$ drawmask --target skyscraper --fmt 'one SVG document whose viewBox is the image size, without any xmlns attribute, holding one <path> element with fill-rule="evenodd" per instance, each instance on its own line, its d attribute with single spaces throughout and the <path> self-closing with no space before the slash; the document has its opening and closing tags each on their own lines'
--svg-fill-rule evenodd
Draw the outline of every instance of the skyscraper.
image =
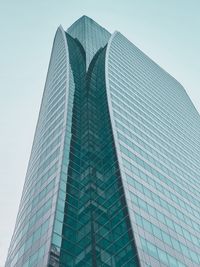
<svg viewBox="0 0 200 267">
<path fill-rule="evenodd" d="M 56 32 L 38 121 L 15 228 L 6 260 L 6 267 L 58 266 L 63 267 L 129 267 L 140 266 L 145 267 L 168 266 L 173 267 L 200 266 L 200 140 L 200 117 L 182 86 L 173 78 L 118 32 L 111 34 L 88 17 L 84 16 L 78 20 L 65 32 L 60 25 Z"/>
</svg>

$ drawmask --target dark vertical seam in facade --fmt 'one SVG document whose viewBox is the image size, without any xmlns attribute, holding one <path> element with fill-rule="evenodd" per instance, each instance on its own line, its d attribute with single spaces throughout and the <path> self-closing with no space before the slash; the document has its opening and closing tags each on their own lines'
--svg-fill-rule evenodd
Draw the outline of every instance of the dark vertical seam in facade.
<svg viewBox="0 0 200 267">
<path fill-rule="evenodd" d="M 95 229 L 94 224 L 95 216 L 92 207 L 91 212 L 91 229 L 92 251 L 92 262 L 94 267 L 97 267 L 97 263 L 96 246 Z M 86 84 L 87 96 L 89 99 L 90 89 L 90 81 L 92 72 L 99 55 L 101 53 L 102 49 L 101 47 L 94 56 L 89 66 L 88 70 L 86 74 Z M 90 201 L 92 202 L 93 201 L 92 194 L 91 197 Z M 93 177 L 89 178 L 92 179 L 92 178 Z M 93 167 L 92 165 L 91 168 Z M 92 185 L 92 180 L 91 183 Z M 89 120 L 89 117 L 88 118 Z M 91 190 L 92 192 L 92 189 Z"/>
<path fill-rule="evenodd" d="M 98 156 L 96 151 L 91 151 L 92 147 L 97 145 L 101 151 L 104 140 L 100 137 L 96 141 L 98 144 L 95 143 L 95 128 L 94 130 L 95 124 L 99 127 L 97 131 L 102 132 L 102 127 L 106 127 L 106 132 L 111 133 L 111 136 L 105 137 L 108 138 L 107 144 L 113 152 L 112 158 L 113 162 L 109 160 L 110 168 L 113 169 L 114 180 L 117 187 L 117 191 L 113 191 L 113 195 L 117 194 L 117 201 L 119 208 L 123 215 L 129 238 L 129 242 L 125 246 L 130 243 L 132 248 L 132 252 L 133 256 L 129 260 L 137 259 L 137 266 L 140 266 L 136 249 L 133 233 L 131 229 L 130 219 L 128 214 L 126 201 L 117 159 L 116 149 L 114 141 L 107 100 L 106 96 L 105 71 L 105 57 L 106 47 L 99 49 L 94 56 L 85 75 L 85 84 L 83 83 L 80 88 L 80 60 L 86 65 L 86 55 L 84 49 L 78 40 L 73 38 L 68 33 L 66 36 L 69 48 L 70 64 L 74 80 L 75 89 L 72 116 L 72 137 L 70 147 L 70 154 L 68 172 L 67 189 L 65 205 L 65 223 L 67 223 L 68 217 L 71 190 L 73 190 L 73 183 L 75 183 L 71 169 L 73 169 L 73 158 L 76 153 L 75 151 L 76 139 L 80 146 L 80 154 L 84 153 L 81 147 L 81 142 L 82 134 L 87 135 L 86 144 L 86 149 L 90 158 L 94 153 L 94 157 L 89 160 L 87 168 L 89 171 L 89 200 L 88 198 L 90 218 L 91 253 L 92 267 L 100 267 L 101 255 L 97 256 L 97 252 L 101 246 L 96 239 L 100 233 L 96 230 L 95 232 L 95 226 L 98 222 L 95 217 L 101 210 L 94 205 L 102 205 L 98 203 L 98 193 L 94 191 L 94 185 L 98 187 L 97 182 L 96 171 L 103 168 L 104 155 Z M 97 110 L 98 116 L 103 115 L 103 120 L 101 123 L 93 121 L 94 120 L 92 108 Z M 83 129 L 79 129 L 81 132 L 79 136 L 77 131 L 79 126 L 83 127 L 83 122 L 81 117 L 82 111 L 86 117 L 86 134 Z M 63 239 L 62 241 L 60 259 L 61 261 L 65 259 L 65 254 L 68 252 L 62 252 L 62 249 L 65 249 L 65 243 Z M 103 103 L 96 103 L 94 97 L 93 93 L 98 93 Z M 112 247 L 117 241 L 114 237 L 114 232 L 112 235 L 109 247 Z M 95 76 L 96 86 L 101 84 L 102 88 L 97 88 L 92 86 L 92 77 Z M 76 266 L 76 259 L 80 253 L 76 255 L 76 248 L 74 248 L 75 252 L 73 260 L 74 264 L 73 266 Z M 115 214 L 108 215 L 111 212 L 107 210 L 108 222 Z M 101 166 L 95 166 L 95 160 L 100 160 Z M 80 191 L 78 196 L 76 196 L 77 200 L 80 206 Z M 76 221 L 76 227 L 80 226 L 77 216 Z M 109 202 L 110 195 L 105 199 L 105 203 Z M 63 227 L 63 237 L 65 233 L 65 224 Z M 76 104 L 83 105 L 83 110 Z M 79 242 L 77 238 L 77 233 L 75 233 L 76 237 L 75 242 Z M 81 175 L 81 168 L 82 163 L 80 163 L 80 177 Z M 112 226 L 110 224 L 111 232 L 113 231 Z M 102 105 L 105 110 L 101 111 Z M 77 109 L 79 109 L 79 116 L 77 113 Z M 75 57 L 76 49 L 78 54 Z M 115 256 L 110 254 L 111 258 Z M 83 167 L 82 172 L 86 169 Z M 97 80 L 101 78 L 101 82 Z"/>
<path fill-rule="evenodd" d="M 108 111 L 109 123 L 110 128 L 112 133 L 112 142 L 114 146 L 116 162 L 117 166 L 116 168 L 118 173 L 117 177 L 118 177 L 117 181 L 119 185 L 119 189 L 121 190 L 121 197 L 122 208 L 124 215 L 128 228 L 128 232 L 130 236 L 130 240 L 132 245 L 132 249 L 136 252 L 135 257 L 136 257 L 138 266 L 140 266 L 140 263 L 137 250 L 135 243 L 135 240 L 129 216 L 127 202 L 126 204 L 125 194 L 123 186 L 122 179 L 121 175 L 118 161 L 117 156 L 116 148 L 113 135 L 113 130 L 112 128 L 110 116 L 108 107 L 107 98 L 106 99 L 106 106 Z M 104 77 L 100 77 L 103 79 L 104 83 L 104 89 L 106 93 L 105 73 L 105 54 L 107 46 L 106 46 L 104 50 Z M 124 209 L 123 207 L 124 205 Z"/>
</svg>

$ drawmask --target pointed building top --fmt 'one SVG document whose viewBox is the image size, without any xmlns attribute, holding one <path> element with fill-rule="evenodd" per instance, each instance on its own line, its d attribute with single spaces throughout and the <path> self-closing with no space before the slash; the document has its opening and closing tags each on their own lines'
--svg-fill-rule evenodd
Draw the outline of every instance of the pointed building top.
<svg viewBox="0 0 200 267">
<path fill-rule="evenodd" d="M 78 39 L 81 44 L 85 50 L 86 52 L 86 62 L 87 68 L 93 57 L 98 50 L 106 45 L 111 35 L 107 30 L 99 25 L 99 24 L 89 17 L 85 15 L 81 17 L 70 26 L 67 31 L 72 37 Z"/>
<path fill-rule="evenodd" d="M 85 24 L 89 23 L 96 24 L 97 27 L 99 27 L 105 31 L 110 34 L 108 31 L 95 21 L 91 18 L 86 15 L 84 15 L 82 16 L 73 23 L 67 30 L 69 32 L 71 28 L 72 28 L 78 25 L 78 24 L 82 24 L 85 23 L 83 24 L 87 23 Z"/>
</svg>

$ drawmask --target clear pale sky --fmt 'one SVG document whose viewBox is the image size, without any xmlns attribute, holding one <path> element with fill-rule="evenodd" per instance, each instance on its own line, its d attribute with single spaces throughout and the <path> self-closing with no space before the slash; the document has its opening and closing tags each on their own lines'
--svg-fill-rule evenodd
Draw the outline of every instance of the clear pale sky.
<svg viewBox="0 0 200 267">
<path fill-rule="evenodd" d="M 111 0 L 103 0 L 99 1 L 91 0 L 36 0 L 32 1 L 22 0 L 15 1 L 7 0 L 0 0 L 0 132 L 1 136 L 0 143 L 0 267 L 3 266 L 14 227 L 32 143 L 50 56 L 55 31 L 61 23 L 65 30 L 77 19 L 83 15 L 88 15 L 111 32 L 118 30 L 174 77 L 185 87 L 196 108 L 200 112 L 200 12 L 200 0 Z"/>
</svg>

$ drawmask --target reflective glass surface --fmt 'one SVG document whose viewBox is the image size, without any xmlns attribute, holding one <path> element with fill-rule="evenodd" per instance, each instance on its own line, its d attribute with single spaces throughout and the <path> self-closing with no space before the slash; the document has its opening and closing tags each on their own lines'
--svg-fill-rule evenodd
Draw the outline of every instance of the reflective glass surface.
<svg viewBox="0 0 200 267">
<path fill-rule="evenodd" d="M 118 32 L 111 34 L 91 19 L 83 15 L 66 32 L 59 26 L 55 37 L 42 102 L 16 224 L 6 262 L 6 267 L 96 267 L 147 267 L 166 266 L 173 267 L 200 266 L 200 141 L 199 137 L 200 127 L 200 118 L 184 89 L 179 83 Z"/>
<path fill-rule="evenodd" d="M 122 35 L 116 31 L 109 43 L 107 66 L 107 89 L 113 128 L 124 186 L 128 203 L 133 230 L 142 266 L 200 266 L 200 198 L 200 185 L 199 181 L 200 173 L 199 163 L 200 159 L 200 141 L 199 137 L 200 123 L 200 118 L 184 89 L 179 83 L 137 48 Z"/>
<path fill-rule="evenodd" d="M 60 27 L 57 31 L 54 41 L 48 73 L 37 126 L 27 172 L 20 205 L 14 232 L 11 242 L 5 266 L 17 266 L 21 267 L 34 266 L 46 266 L 48 260 L 51 241 L 51 235 L 55 211 L 55 205 L 59 188 L 60 172 L 60 162 L 62 158 L 63 150 L 66 120 L 66 109 L 70 115 L 70 108 L 68 105 L 68 88 L 69 78 L 67 73 L 68 65 L 68 57 L 66 51 L 64 31 Z"/>
</svg>

